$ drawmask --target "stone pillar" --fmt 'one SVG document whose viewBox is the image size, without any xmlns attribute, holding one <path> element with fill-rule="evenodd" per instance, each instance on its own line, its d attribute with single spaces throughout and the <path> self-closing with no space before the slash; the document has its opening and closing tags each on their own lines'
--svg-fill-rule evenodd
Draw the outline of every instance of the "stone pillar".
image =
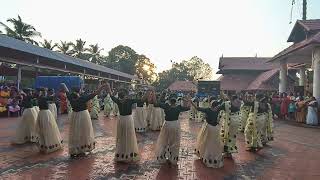
<svg viewBox="0 0 320 180">
<path fill-rule="evenodd" d="M 40 74 L 40 70 L 37 66 L 35 69 L 35 78 L 37 78 Z M 40 60 L 39 61 L 39 56 L 37 56 L 36 63 L 37 64 L 39 64 Z"/>
<path fill-rule="evenodd" d="M 281 93 L 286 92 L 287 86 L 287 64 L 285 59 L 284 61 L 280 61 L 280 66 L 279 81 L 280 79 L 279 84 L 279 93 Z"/>
<path fill-rule="evenodd" d="M 115 88 L 114 87 L 114 82 L 115 81 L 111 80 L 110 85 L 111 89 Z"/>
<path fill-rule="evenodd" d="M 18 69 L 17 78 L 17 87 L 19 91 L 21 88 L 20 83 L 21 85 L 21 66 L 19 65 L 17 65 Z"/>
<path fill-rule="evenodd" d="M 306 77 L 305 68 L 304 66 L 300 68 L 299 71 L 300 77 L 299 82 L 299 86 L 305 86 L 306 81 Z"/>
<path fill-rule="evenodd" d="M 313 95 L 318 101 L 319 103 L 320 99 L 320 47 L 315 47 L 313 51 L 312 58 L 314 74 L 313 77 Z"/>
<path fill-rule="evenodd" d="M 85 80 L 86 70 L 84 68 L 82 76 L 83 78 L 83 80 Z"/>
<path fill-rule="evenodd" d="M 40 69 L 36 67 L 35 70 L 35 78 L 37 78 L 40 74 L 39 70 L 40 72 Z"/>
<path fill-rule="evenodd" d="M 86 86 L 85 78 L 86 74 L 86 70 L 84 68 L 83 73 L 84 74 L 80 75 L 82 77 L 83 81 L 82 87 L 80 87 L 82 91 L 83 90 L 84 90 L 85 85 Z"/>
</svg>

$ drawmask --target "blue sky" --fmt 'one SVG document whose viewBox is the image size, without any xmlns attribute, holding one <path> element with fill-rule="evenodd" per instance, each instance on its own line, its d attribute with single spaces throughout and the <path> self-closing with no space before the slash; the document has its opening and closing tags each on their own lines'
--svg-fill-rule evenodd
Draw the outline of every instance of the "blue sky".
<svg viewBox="0 0 320 180">
<path fill-rule="evenodd" d="M 216 71 L 221 54 L 225 56 L 272 56 L 289 45 L 286 41 L 292 28 L 293 24 L 289 24 L 290 18 L 291 0 L 188 0 L 107 0 L 103 1 L 99 0 L 82 1 L 78 0 L 57 0 L 53 1 L 45 0 L 8 0 L 2 2 L 0 8 L 0 21 L 4 23 L 7 18 L 15 17 L 19 14 L 25 22 L 32 24 L 41 32 L 44 38 L 56 41 L 62 40 L 73 41 L 79 37 L 90 43 L 97 43 L 105 49 L 105 55 L 111 48 L 121 44 L 130 46 L 139 53 L 147 55 L 157 66 L 159 71 L 170 68 L 170 60 L 179 61 L 190 58 L 196 55 L 208 62 Z M 320 18 L 320 0 L 308 0 L 308 19 Z M 297 0 L 293 13 L 293 23 L 297 19 L 301 19 L 302 9 L 302 0 Z"/>
</svg>

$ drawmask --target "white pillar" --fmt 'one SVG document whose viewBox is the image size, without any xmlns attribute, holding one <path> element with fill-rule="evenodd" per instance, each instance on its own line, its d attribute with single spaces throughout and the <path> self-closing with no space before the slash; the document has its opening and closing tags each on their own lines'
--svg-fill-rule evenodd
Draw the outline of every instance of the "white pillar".
<svg viewBox="0 0 320 180">
<path fill-rule="evenodd" d="M 19 65 L 17 65 L 18 69 L 17 78 L 17 86 L 18 90 L 20 90 L 21 76 L 21 66 Z"/>
<path fill-rule="evenodd" d="M 306 81 L 305 67 L 304 66 L 300 68 L 299 71 L 300 77 L 299 82 L 299 86 L 305 86 L 305 81 L 306 83 L 305 79 Z"/>
<path fill-rule="evenodd" d="M 313 77 L 313 95 L 318 101 L 319 103 L 320 97 L 320 47 L 315 47 L 313 51 L 312 57 L 313 65 L 314 74 Z"/>
<path fill-rule="evenodd" d="M 280 61 L 280 66 L 279 81 L 280 79 L 279 84 L 279 92 L 281 93 L 286 92 L 287 86 L 287 64 L 285 60 L 284 61 Z"/>
</svg>

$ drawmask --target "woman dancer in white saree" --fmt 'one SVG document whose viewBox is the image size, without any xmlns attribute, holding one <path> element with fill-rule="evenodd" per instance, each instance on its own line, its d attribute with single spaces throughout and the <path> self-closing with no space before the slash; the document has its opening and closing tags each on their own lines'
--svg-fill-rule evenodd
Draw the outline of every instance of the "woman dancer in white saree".
<svg viewBox="0 0 320 180">
<path fill-rule="evenodd" d="M 192 104 L 197 110 L 202 112 L 206 114 L 206 123 L 205 121 L 198 135 L 197 140 L 195 151 L 196 154 L 207 167 L 215 168 L 219 168 L 223 167 L 224 162 L 223 153 L 223 144 L 222 139 L 220 135 L 220 130 L 221 126 L 218 121 L 218 116 L 221 110 L 225 107 L 221 105 L 218 101 L 214 100 L 210 103 L 212 104 L 210 108 L 198 108 L 193 102 Z"/>
<path fill-rule="evenodd" d="M 178 119 L 181 112 L 187 111 L 191 108 L 179 106 L 176 106 L 176 99 L 171 99 L 170 101 L 170 105 L 168 104 L 160 104 L 160 108 L 164 109 L 165 115 L 165 121 L 161 129 L 160 133 L 158 137 L 156 148 L 156 154 L 157 160 L 161 163 L 163 163 L 167 161 L 172 164 L 177 164 L 177 162 L 179 158 L 180 140 L 181 132 L 180 127 L 180 123 Z"/>
<path fill-rule="evenodd" d="M 120 162 L 129 162 L 138 161 L 140 158 L 137 142 L 136 133 L 135 135 L 134 122 L 132 116 L 132 105 L 137 102 L 137 100 L 128 98 L 128 91 L 124 89 L 121 89 L 118 94 L 118 98 L 111 96 L 112 100 L 118 105 L 120 115 L 118 120 L 117 121 L 116 144 L 115 161 Z M 112 95 L 111 89 L 109 84 L 107 84 L 107 92 Z"/>
<path fill-rule="evenodd" d="M 22 106 L 24 108 L 21 120 L 16 131 L 15 143 L 18 144 L 23 144 L 29 142 L 37 142 L 38 138 L 38 135 L 36 131 L 36 122 L 38 113 L 36 111 L 33 107 L 32 102 L 32 93 L 30 89 L 26 89 L 22 94 L 23 95 Z"/>
<path fill-rule="evenodd" d="M 262 146 L 268 142 L 268 141 L 273 140 L 272 129 L 272 117 L 271 106 L 267 104 L 266 98 L 261 94 L 260 94 L 256 96 L 256 101 L 254 102 L 254 106 L 255 107 L 251 108 L 251 112 L 248 119 L 245 130 L 245 136 L 246 146 L 248 151 L 256 151 L 264 147 Z"/>
<path fill-rule="evenodd" d="M 38 146 L 41 152 L 48 153 L 50 153 L 58 150 L 62 148 L 62 140 L 56 121 L 54 117 L 49 109 L 49 103 L 48 103 L 51 98 L 46 97 L 46 91 L 45 89 L 41 89 L 40 95 L 38 99 L 38 103 L 40 111 L 39 112 L 37 118 L 36 124 L 37 133 L 39 136 L 38 142 Z"/>
<path fill-rule="evenodd" d="M 56 103 L 56 99 L 54 91 L 54 89 L 48 89 L 48 97 L 50 98 L 49 105 L 49 109 L 54 117 L 57 122 L 57 120 L 58 115 Z"/>
<path fill-rule="evenodd" d="M 138 132 L 145 132 L 147 127 L 146 116 L 146 112 L 143 106 L 145 106 L 144 105 L 146 98 L 143 98 L 143 93 L 141 92 L 139 92 L 137 98 L 137 106 L 134 113 L 133 120 L 134 118 L 134 123 L 135 131 Z"/>
<path fill-rule="evenodd" d="M 104 98 L 104 114 L 107 118 L 108 117 L 110 116 L 113 109 L 113 102 L 110 96 L 110 94 L 106 94 L 108 95 Z"/>
<path fill-rule="evenodd" d="M 95 138 L 91 118 L 89 112 L 87 108 L 87 102 L 92 99 L 101 92 L 106 85 L 98 87 L 97 91 L 89 95 L 80 95 L 80 89 L 74 90 L 71 94 L 65 84 L 61 84 L 67 94 L 69 100 L 72 108 L 72 111 L 70 119 L 69 142 L 69 153 L 71 157 L 80 156 L 86 155 L 87 152 L 91 152 L 95 147 L 96 141 L 95 143 Z"/>
<path fill-rule="evenodd" d="M 146 119 L 148 127 L 150 127 L 152 120 L 153 122 L 154 114 L 154 105 L 156 102 L 156 95 L 154 90 L 148 90 L 147 93 L 147 114 Z"/>
<path fill-rule="evenodd" d="M 223 139 L 224 145 L 224 152 L 226 157 L 231 157 L 233 153 L 237 153 L 238 149 L 236 143 L 237 135 L 239 131 L 240 119 L 240 108 L 241 102 L 235 94 L 233 97 L 232 95 L 231 101 L 226 101 L 224 104 L 224 109 L 223 107 L 224 112 L 222 117 L 221 118 L 221 124 L 222 126 L 221 131 L 221 135 Z"/>
</svg>

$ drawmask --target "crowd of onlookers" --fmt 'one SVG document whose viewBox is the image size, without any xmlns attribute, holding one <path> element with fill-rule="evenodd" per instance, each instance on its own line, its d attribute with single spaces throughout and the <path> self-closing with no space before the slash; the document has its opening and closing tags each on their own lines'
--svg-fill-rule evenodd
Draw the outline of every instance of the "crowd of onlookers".
<svg viewBox="0 0 320 180">
<path fill-rule="evenodd" d="M 16 86 L 9 86 L 5 84 L 1 85 L 0 86 L 0 115 L 3 116 L 20 115 L 20 111 L 21 109 L 19 105 L 20 103 L 22 98 Z"/>
<path fill-rule="evenodd" d="M 299 93 L 289 93 L 291 94 L 283 93 L 272 93 L 274 94 L 267 93 L 270 98 L 270 103 L 272 107 L 273 113 L 275 118 L 294 121 L 311 125 L 318 125 L 318 117 L 319 113 L 318 103 L 316 99 L 310 93 L 306 93 L 309 95 L 304 96 Z M 20 105 L 22 98 L 19 91 L 16 86 L 12 85 L 4 84 L 0 84 L 0 116 L 3 117 L 14 116 L 18 116 L 21 114 L 21 110 Z M 67 112 L 67 104 L 66 97 L 65 93 L 61 92 L 57 92 L 56 94 L 58 102 L 57 101 L 57 106 L 62 114 Z M 178 93 L 177 92 L 177 97 L 184 96 Z M 103 102 L 101 102 L 101 103 L 103 107 Z"/>
<path fill-rule="evenodd" d="M 289 93 L 291 94 L 283 93 L 279 94 L 281 95 L 275 94 L 272 97 L 272 106 L 273 112 L 276 118 L 295 121 L 301 123 L 305 123 L 311 125 L 318 125 L 318 103 L 316 99 L 309 92 L 308 95 L 304 96 L 299 93 Z"/>
<path fill-rule="evenodd" d="M 301 123 L 304 123 L 310 125 L 318 125 L 319 109 L 318 103 L 315 97 L 314 98 L 310 92 L 305 95 L 298 93 L 294 93 L 286 94 L 288 93 L 268 92 L 260 92 L 270 99 L 268 101 L 271 105 L 275 120 L 276 119 L 280 119 L 294 121 Z M 241 99 L 245 97 L 248 92 L 243 92 L 238 95 Z"/>
</svg>

